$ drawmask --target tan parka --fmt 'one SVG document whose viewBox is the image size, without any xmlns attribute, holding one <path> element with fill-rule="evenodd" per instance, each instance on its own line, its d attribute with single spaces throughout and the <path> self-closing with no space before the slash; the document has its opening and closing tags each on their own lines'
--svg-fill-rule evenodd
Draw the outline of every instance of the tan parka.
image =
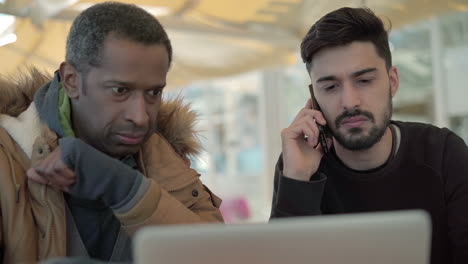
<svg viewBox="0 0 468 264">
<path fill-rule="evenodd" d="M 28 181 L 25 173 L 32 165 L 46 157 L 58 144 L 58 136 L 39 120 L 32 99 L 35 90 L 50 79 L 33 68 L 32 69 L 15 80 L 9 79 L 0 79 L 0 245 L 4 252 L 3 263 L 32 263 L 49 258 L 66 256 L 66 228 L 65 205 L 63 193 L 48 186 Z M 221 200 L 202 184 L 196 171 L 190 168 L 188 155 L 196 154 L 200 147 L 193 130 L 195 115 L 180 99 L 176 99 L 162 104 L 158 119 L 158 131 L 140 149 L 138 162 L 142 172 L 151 181 L 148 190 L 134 207 L 122 214 L 114 213 L 130 236 L 141 227 L 151 225 L 181 224 L 223 221 L 219 208 Z"/>
</svg>

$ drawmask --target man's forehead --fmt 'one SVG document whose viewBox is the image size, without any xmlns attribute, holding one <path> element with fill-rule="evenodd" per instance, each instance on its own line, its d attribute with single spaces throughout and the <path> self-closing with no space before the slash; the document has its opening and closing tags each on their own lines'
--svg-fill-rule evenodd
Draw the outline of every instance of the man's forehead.
<svg viewBox="0 0 468 264">
<path fill-rule="evenodd" d="M 312 80 L 314 81 L 325 76 L 349 76 L 356 72 L 370 68 L 374 68 L 378 69 L 381 67 L 385 67 L 385 60 L 378 55 L 374 45 L 370 42 L 353 42 L 349 44 L 335 47 L 325 48 L 316 53 L 313 57 L 309 74 L 310 74 Z"/>
<path fill-rule="evenodd" d="M 169 61 L 167 49 L 163 44 L 152 44 L 148 45 L 130 40 L 126 39 L 114 39 L 110 38 L 105 44 L 101 55 L 100 66 L 101 70 L 111 71 L 115 74 L 124 76 L 138 74 L 138 75 L 147 74 L 151 75 L 158 74 L 166 74 L 169 69 Z"/>
</svg>

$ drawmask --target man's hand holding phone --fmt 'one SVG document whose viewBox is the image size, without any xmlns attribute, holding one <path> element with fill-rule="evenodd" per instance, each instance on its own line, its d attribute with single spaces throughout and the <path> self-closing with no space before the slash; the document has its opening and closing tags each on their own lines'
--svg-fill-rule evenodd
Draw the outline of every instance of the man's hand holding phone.
<svg viewBox="0 0 468 264">
<path fill-rule="evenodd" d="M 309 99 L 304 107 L 296 116 L 294 120 L 289 127 L 282 130 L 281 135 L 282 142 L 283 174 L 286 177 L 302 181 L 309 181 L 310 177 L 316 172 L 320 164 L 320 161 L 323 155 L 323 150 L 321 144 L 319 144 L 319 136 L 320 134 L 319 125 L 326 126 L 326 120 L 320 111 L 312 109 L 313 107 L 312 99 Z"/>
</svg>

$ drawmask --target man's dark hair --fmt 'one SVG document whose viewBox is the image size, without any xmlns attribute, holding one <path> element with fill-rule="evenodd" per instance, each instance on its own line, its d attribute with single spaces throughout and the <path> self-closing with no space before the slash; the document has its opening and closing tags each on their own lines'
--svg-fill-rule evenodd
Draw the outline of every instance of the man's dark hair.
<svg viewBox="0 0 468 264">
<path fill-rule="evenodd" d="M 388 34 L 381 19 L 376 16 L 370 9 L 364 8 L 353 8 L 345 7 L 331 12 L 320 19 L 312 26 L 304 38 L 301 44 L 301 54 L 303 61 L 306 65 L 308 72 L 310 72 L 313 56 L 320 50 L 324 48 L 343 46 L 355 41 L 368 41 L 373 43 L 376 49 L 378 55 L 384 59 L 388 70 L 392 64 L 391 54 L 388 41 Z"/>
<path fill-rule="evenodd" d="M 104 2 L 106 3 L 96 4 L 82 12 L 74 21 L 72 25 L 67 39 L 66 50 L 66 61 L 72 65 L 80 72 L 85 74 L 89 71 L 90 67 L 98 67 L 101 63 L 104 41 L 110 34 L 114 37 L 130 40 L 147 45 L 156 44 L 161 44 L 166 47 L 170 65 L 172 58 L 172 49 L 170 41 L 165 30 L 155 17 L 141 8 L 134 5 L 112 2 Z"/>
</svg>

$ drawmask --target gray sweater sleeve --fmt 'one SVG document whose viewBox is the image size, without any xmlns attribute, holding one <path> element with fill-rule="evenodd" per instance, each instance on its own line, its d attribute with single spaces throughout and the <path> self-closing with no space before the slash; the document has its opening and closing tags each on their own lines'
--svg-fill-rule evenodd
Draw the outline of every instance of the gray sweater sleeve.
<svg viewBox="0 0 468 264">
<path fill-rule="evenodd" d="M 60 138 L 59 143 L 61 150 L 61 158 L 74 172 L 76 176 L 76 182 L 70 186 L 70 195 L 78 198 L 90 200 L 102 200 L 107 206 L 118 210 L 122 207 L 130 207 L 138 201 L 137 197 L 142 197 L 146 191 L 148 186 L 148 180 L 138 171 L 133 169 L 120 161 L 109 156 L 97 150 L 79 139 L 71 137 Z"/>
<path fill-rule="evenodd" d="M 311 181 L 300 181 L 285 177 L 282 173 L 283 167 L 283 161 L 281 155 L 276 166 L 274 180 L 274 189 L 272 207 L 271 218 L 298 216 L 304 216 L 317 215 L 321 214 L 321 203 L 326 181 L 326 177 L 323 173 L 319 173 L 313 176 Z"/>
</svg>

